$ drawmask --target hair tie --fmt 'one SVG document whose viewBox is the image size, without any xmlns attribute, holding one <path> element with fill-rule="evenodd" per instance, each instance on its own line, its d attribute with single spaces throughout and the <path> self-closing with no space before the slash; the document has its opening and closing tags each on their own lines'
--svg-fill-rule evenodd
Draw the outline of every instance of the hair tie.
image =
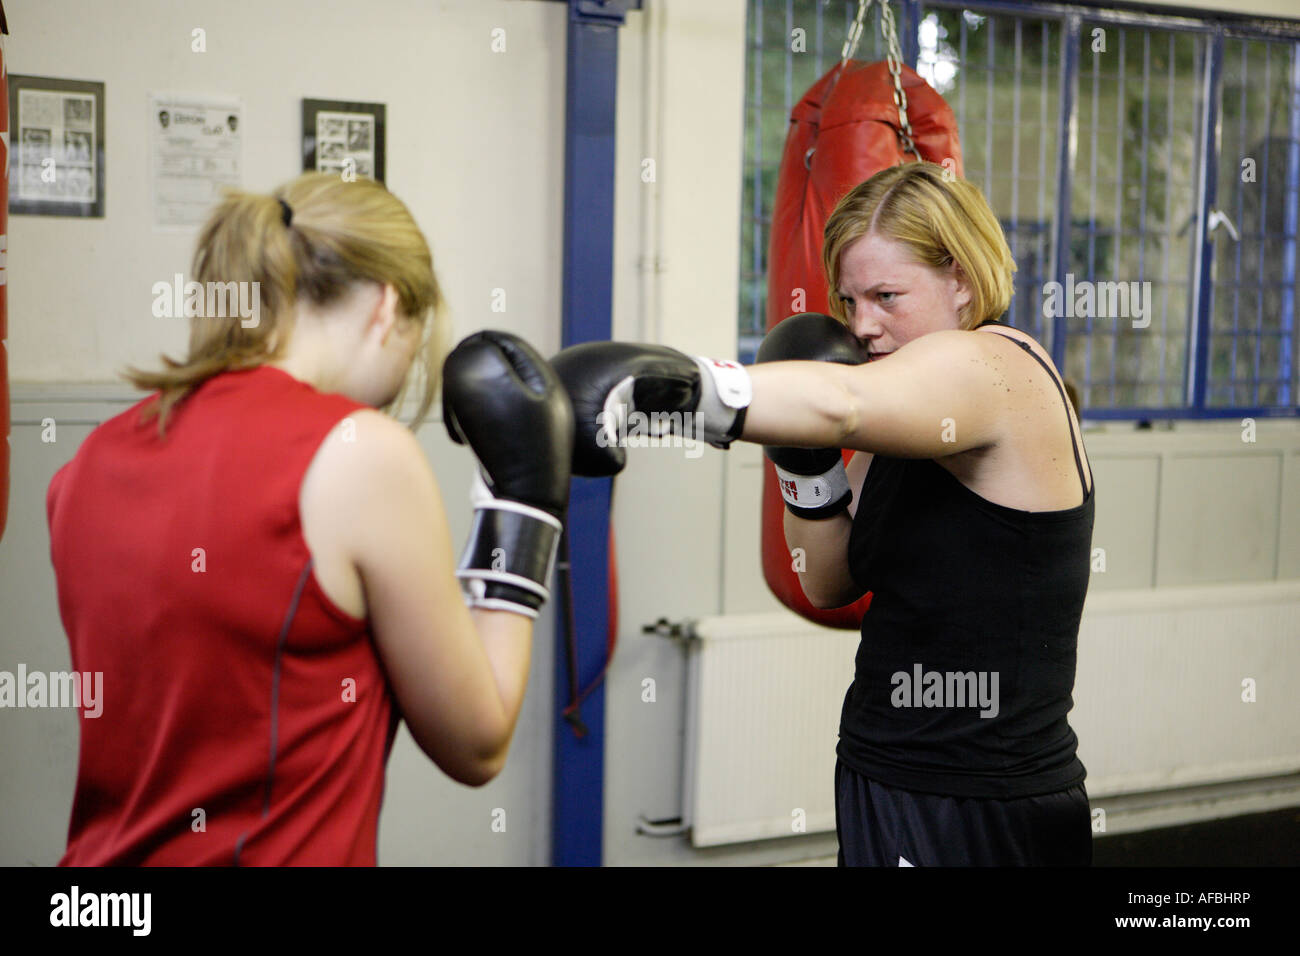
<svg viewBox="0 0 1300 956">
<path fill-rule="evenodd" d="M 282 219 L 285 226 L 287 228 L 291 226 L 292 218 L 292 210 L 288 203 L 281 197 L 279 200 L 282 212 Z"/>
</svg>

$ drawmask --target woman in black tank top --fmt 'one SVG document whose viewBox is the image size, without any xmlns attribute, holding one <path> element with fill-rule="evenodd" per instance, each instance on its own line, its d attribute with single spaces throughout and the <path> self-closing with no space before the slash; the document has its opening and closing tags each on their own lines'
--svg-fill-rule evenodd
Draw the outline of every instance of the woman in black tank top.
<svg viewBox="0 0 1300 956">
<path fill-rule="evenodd" d="M 1088 581 L 1094 498 L 1086 456 L 1060 378 L 1032 340 L 1013 329 L 985 327 L 1009 308 L 1015 266 L 998 222 L 977 188 L 932 163 L 911 163 L 883 171 L 844 195 L 827 221 L 823 253 L 831 315 L 801 314 L 782 321 L 765 337 L 755 366 L 689 356 L 662 346 L 609 342 L 572 346 L 552 360 L 572 399 L 577 425 L 575 475 L 615 475 L 626 463 L 619 439 L 630 409 L 660 421 L 696 422 L 695 435 L 721 448 L 738 439 L 765 444 L 786 503 L 785 544 L 801 552 L 800 583 L 810 603 L 821 608 L 844 608 L 871 592 L 853 681 L 844 700 L 837 765 L 837 821 L 842 863 L 883 865 L 1084 864 L 1091 862 L 1090 816 L 1075 736 L 1069 725 L 1078 628 Z M 841 448 L 859 452 L 845 468 Z"/>
<path fill-rule="evenodd" d="M 846 472 L 829 450 L 769 449 L 787 494 L 786 543 L 810 555 L 800 583 L 818 607 L 842 607 L 871 591 L 853 680 L 843 704 L 836 776 L 840 862 L 849 865 L 1086 865 L 1092 860 L 1090 815 L 1076 738 L 1069 725 L 1079 623 L 1088 583 L 1094 497 L 1078 426 L 1059 375 L 1030 338 L 997 322 L 1010 303 L 1014 265 L 997 221 L 977 188 L 926 162 L 887 169 L 845 195 L 827 222 L 823 253 L 833 317 L 866 351 L 869 370 L 828 364 L 819 386 L 800 378 L 802 396 L 812 408 L 834 405 L 834 389 L 847 391 L 852 411 L 841 444 L 859 451 Z M 788 371 L 754 367 L 754 395 L 743 437 L 757 441 L 779 413 L 761 400 Z M 818 492 L 825 507 L 808 506 Z"/>
</svg>

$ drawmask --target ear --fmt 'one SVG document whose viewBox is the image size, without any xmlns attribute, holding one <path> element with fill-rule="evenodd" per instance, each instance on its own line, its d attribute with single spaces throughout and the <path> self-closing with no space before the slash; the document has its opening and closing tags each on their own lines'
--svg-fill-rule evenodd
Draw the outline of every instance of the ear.
<svg viewBox="0 0 1300 956">
<path fill-rule="evenodd" d="M 390 284 L 381 285 L 375 283 L 371 285 L 372 306 L 368 324 L 371 329 L 378 334 L 385 343 L 390 332 L 397 324 L 399 316 L 399 297 L 394 287 Z"/>
<path fill-rule="evenodd" d="M 973 290 L 968 277 L 955 260 L 951 265 L 952 273 L 952 279 L 955 284 L 954 294 L 958 312 L 964 319 L 966 310 L 973 298 Z"/>
</svg>

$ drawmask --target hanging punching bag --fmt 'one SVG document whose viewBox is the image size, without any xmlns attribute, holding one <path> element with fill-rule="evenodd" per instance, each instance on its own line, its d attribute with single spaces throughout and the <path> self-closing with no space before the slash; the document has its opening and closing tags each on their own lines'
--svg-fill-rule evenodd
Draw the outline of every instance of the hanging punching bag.
<svg viewBox="0 0 1300 956">
<path fill-rule="evenodd" d="M 768 259 L 767 331 L 790 315 L 805 312 L 830 312 L 821 256 L 824 226 L 840 197 L 881 170 L 917 158 L 900 144 L 901 123 L 893 79 L 886 62 L 867 65 L 851 61 L 837 64 L 811 88 L 793 109 L 775 192 Z M 810 620 L 831 627 L 858 628 L 872 595 L 844 608 L 824 610 L 813 607 L 803 593 L 783 528 L 784 505 L 772 462 L 765 460 L 762 518 L 763 571 L 769 587 L 781 603 Z M 912 140 L 922 159 L 946 166 L 956 178 L 963 176 L 956 118 L 941 96 L 910 68 L 900 64 L 900 78 Z"/>
<path fill-rule="evenodd" d="M 9 119 L 7 65 L 4 46 L 7 27 L 2 4 L 0 4 L 0 149 L 3 153 L 3 177 L 0 181 L 0 539 L 6 529 L 10 478 L 10 407 L 6 342 L 7 336 L 7 226 L 9 159 Z"/>
</svg>

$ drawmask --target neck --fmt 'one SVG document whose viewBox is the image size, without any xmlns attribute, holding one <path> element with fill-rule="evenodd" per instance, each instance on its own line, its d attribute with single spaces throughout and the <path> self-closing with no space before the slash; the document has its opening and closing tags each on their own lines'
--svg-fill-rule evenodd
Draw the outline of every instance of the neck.
<svg viewBox="0 0 1300 956">
<path fill-rule="evenodd" d="M 310 344 L 295 337 L 284 355 L 268 361 L 264 364 L 280 369 L 295 378 L 311 385 L 321 391 L 331 391 L 337 376 L 331 373 L 327 364 L 323 361 L 324 353 L 318 348 L 306 347 Z"/>
</svg>

